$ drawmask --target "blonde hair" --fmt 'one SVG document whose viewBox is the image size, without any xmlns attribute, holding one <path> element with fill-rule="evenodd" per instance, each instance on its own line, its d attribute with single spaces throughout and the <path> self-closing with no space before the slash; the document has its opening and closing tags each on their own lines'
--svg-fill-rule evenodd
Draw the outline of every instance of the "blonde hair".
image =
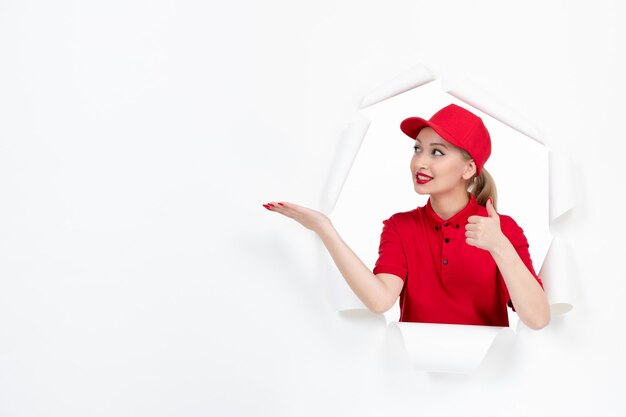
<svg viewBox="0 0 626 417">
<path fill-rule="evenodd" d="M 479 205 L 485 206 L 490 196 L 493 196 L 493 206 L 497 211 L 497 192 L 495 182 L 493 178 L 483 166 L 482 170 L 478 176 L 475 175 L 467 181 L 467 190 L 474 195 Z M 473 159 L 469 153 L 463 149 L 460 150 L 464 159 L 469 160 Z"/>
</svg>

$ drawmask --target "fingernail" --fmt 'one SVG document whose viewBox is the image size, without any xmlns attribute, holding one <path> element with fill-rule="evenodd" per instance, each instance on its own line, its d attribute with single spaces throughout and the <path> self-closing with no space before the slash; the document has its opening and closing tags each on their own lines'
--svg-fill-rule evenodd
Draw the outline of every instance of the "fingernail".
<svg viewBox="0 0 626 417">
<path fill-rule="evenodd" d="M 489 198 L 492 205 L 493 205 L 493 200 L 491 196 L 489 197 L 491 198 Z"/>
<path fill-rule="evenodd" d="M 282 206 L 284 206 L 284 204 L 280 202 L 278 204 Z"/>
<path fill-rule="evenodd" d="M 275 207 L 272 203 L 268 203 L 269 206 L 274 207 Z"/>
</svg>

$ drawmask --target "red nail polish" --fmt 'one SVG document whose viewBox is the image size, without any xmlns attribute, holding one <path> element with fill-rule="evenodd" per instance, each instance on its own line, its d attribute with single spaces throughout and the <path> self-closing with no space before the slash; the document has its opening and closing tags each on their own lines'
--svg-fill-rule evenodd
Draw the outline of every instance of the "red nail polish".
<svg viewBox="0 0 626 417">
<path fill-rule="evenodd" d="M 282 206 L 284 206 L 284 204 L 280 202 L 278 204 Z"/>
</svg>

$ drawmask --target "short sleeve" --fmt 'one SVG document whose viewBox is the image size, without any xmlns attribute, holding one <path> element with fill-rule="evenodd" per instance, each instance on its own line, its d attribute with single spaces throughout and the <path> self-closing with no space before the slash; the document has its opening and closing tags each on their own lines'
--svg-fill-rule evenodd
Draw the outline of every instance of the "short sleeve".
<svg viewBox="0 0 626 417">
<path fill-rule="evenodd" d="M 517 253 L 522 261 L 540 285 L 543 290 L 544 287 L 542 281 L 535 272 L 529 251 L 529 244 L 523 230 L 511 217 L 507 216 L 501 215 L 501 227 L 503 232 L 514 247 Z M 507 301 L 507 305 L 514 311 L 516 311 L 513 305 L 507 288 L 499 268 L 497 271 L 497 277 L 502 290 L 503 298 Z"/>
<path fill-rule="evenodd" d="M 393 216 L 388 219 L 383 221 L 383 229 L 380 237 L 379 252 L 379 256 L 375 264 L 373 271 L 374 274 L 383 273 L 387 273 L 395 275 L 405 280 L 408 272 L 407 260 L 397 225 Z"/>
</svg>

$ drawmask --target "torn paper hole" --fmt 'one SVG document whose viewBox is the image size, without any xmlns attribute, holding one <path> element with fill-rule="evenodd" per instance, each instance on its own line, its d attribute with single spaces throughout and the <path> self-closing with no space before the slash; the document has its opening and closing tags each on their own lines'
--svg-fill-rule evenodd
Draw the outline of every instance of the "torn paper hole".
<svg viewBox="0 0 626 417">
<path fill-rule="evenodd" d="M 417 369 L 433 372 L 471 372 L 478 367 L 496 339 L 514 336 L 512 329 L 508 327 L 479 326 L 394 322 L 401 332 L 413 366 Z M 447 89 L 447 93 L 490 116 L 545 147 L 543 137 L 539 130 L 516 112 L 466 79 Z M 369 127 L 369 120 L 358 122 L 357 118 L 343 134 L 345 142 L 335 159 L 329 178 L 329 185 L 324 206 L 328 212 L 333 210 Z M 557 259 L 567 259 L 567 255 L 552 254 L 545 260 L 541 273 L 553 312 L 565 312 L 572 308 L 571 299 L 565 283 L 558 281 L 568 274 L 562 274 Z M 420 70 L 415 68 L 400 75 L 364 97 L 362 101 L 363 107 L 389 99 L 418 86 L 434 85 L 425 67 Z M 545 213 L 550 222 L 574 206 L 568 192 L 556 198 L 557 203 L 553 203 L 556 183 L 560 190 L 567 186 L 572 177 L 563 173 L 569 170 L 567 163 L 550 153 L 549 191 L 550 207 Z M 366 308 L 349 287 L 328 255 L 327 258 L 329 270 L 329 286 L 333 307 L 337 310 L 348 310 Z M 551 253 L 559 253 L 559 246 L 550 246 Z M 459 346 L 463 347 L 462 351 L 454 350 Z"/>
</svg>

